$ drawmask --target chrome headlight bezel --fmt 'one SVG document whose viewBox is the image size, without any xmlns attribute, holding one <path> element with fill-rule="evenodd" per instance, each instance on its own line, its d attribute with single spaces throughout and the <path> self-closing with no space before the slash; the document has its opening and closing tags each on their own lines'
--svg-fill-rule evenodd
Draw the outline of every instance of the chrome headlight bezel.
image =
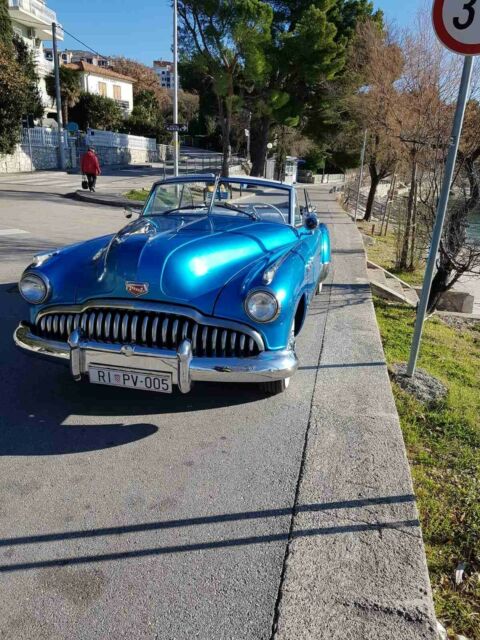
<svg viewBox="0 0 480 640">
<path fill-rule="evenodd" d="M 279 300 L 273 292 L 263 288 L 257 288 L 250 291 L 244 301 L 244 308 L 245 312 L 250 319 L 259 324 L 267 324 L 276 320 L 280 314 L 281 308 Z M 254 296 L 259 294 L 262 294 L 268 297 L 273 304 L 273 311 L 271 316 L 267 319 L 260 319 L 253 314 L 249 308 L 249 304 Z"/>
<path fill-rule="evenodd" d="M 18 287 L 20 293 L 26 302 L 33 305 L 38 305 L 44 303 L 49 297 L 51 293 L 51 286 L 49 280 L 43 274 L 27 271 L 22 276 L 19 282 Z M 22 289 L 22 284 L 26 278 L 30 278 L 40 283 L 44 287 L 44 292 L 41 298 L 35 299 L 29 299 Z"/>
</svg>

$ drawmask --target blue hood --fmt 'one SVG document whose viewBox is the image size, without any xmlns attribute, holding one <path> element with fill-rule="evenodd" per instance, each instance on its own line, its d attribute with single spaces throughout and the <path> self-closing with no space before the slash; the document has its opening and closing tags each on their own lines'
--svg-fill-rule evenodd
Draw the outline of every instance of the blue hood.
<svg viewBox="0 0 480 640">
<path fill-rule="evenodd" d="M 148 293 L 140 299 L 170 302 L 189 305 L 212 315 L 217 297 L 225 285 L 244 270 L 247 275 L 254 263 L 259 261 L 263 264 L 270 254 L 283 248 L 287 249 L 299 239 L 295 230 L 286 225 L 249 220 L 245 218 L 225 216 L 204 216 L 200 217 L 172 215 L 138 219 L 120 231 L 111 241 L 108 248 L 98 260 L 94 269 L 85 269 L 80 275 L 76 292 L 76 303 L 98 297 L 128 298 L 133 296 L 126 291 L 126 282 L 143 283 L 148 284 Z"/>
</svg>

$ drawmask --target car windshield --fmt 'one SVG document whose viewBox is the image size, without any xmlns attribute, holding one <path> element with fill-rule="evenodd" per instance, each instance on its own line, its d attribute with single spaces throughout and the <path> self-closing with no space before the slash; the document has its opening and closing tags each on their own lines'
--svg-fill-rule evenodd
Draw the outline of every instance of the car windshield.
<svg viewBox="0 0 480 640">
<path fill-rule="evenodd" d="M 143 212 L 143 216 L 180 215 L 205 215 L 210 213 L 215 215 L 241 217 L 284 224 L 289 223 L 290 200 L 291 196 L 290 190 L 280 186 L 278 187 L 261 183 L 242 183 L 232 182 L 227 179 L 216 180 L 212 178 L 207 180 L 189 180 L 173 183 L 161 183 L 155 187 L 146 204 Z"/>
</svg>

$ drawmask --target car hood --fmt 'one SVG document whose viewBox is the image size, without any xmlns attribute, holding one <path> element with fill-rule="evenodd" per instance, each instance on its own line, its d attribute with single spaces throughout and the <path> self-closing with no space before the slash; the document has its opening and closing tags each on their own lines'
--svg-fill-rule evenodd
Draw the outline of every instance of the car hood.
<svg viewBox="0 0 480 640">
<path fill-rule="evenodd" d="M 207 313 L 212 313 L 218 296 L 223 287 L 243 270 L 247 273 L 252 264 L 284 246 L 288 247 L 298 240 L 295 230 L 286 225 L 222 216 L 173 216 L 143 217 L 130 224 L 113 237 L 109 244 L 99 255 L 94 273 L 86 269 L 77 288 L 76 301 L 80 302 L 97 297 L 107 297 L 133 298 L 140 293 L 142 299 L 187 304 Z M 128 292 L 127 283 L 142 285 L 134 292 Z"/>
</svg>

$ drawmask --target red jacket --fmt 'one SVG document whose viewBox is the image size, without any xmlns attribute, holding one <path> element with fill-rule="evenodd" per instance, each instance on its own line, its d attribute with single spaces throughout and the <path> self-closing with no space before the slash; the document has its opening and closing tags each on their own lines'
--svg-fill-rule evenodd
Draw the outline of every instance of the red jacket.
<svg viewBox="0 0 480 640">
<path fill-rule="evenodd" d="M 82 156 L 81 163 L 81 171 L 86 174 L 90 174 L 98 176 L 101 172 L 99 162 L 97 157 L 94 152 L 88 151 Z"/>
</svg>

